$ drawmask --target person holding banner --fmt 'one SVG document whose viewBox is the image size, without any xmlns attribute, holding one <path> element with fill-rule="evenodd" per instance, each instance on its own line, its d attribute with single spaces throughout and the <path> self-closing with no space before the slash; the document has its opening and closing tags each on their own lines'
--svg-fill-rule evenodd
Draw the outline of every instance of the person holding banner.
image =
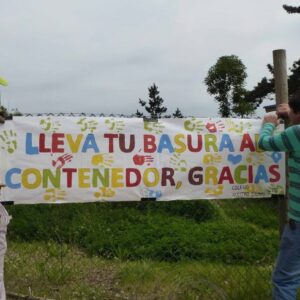
<svg viewBox="0 0 300 300">
<path fill-rule="evenodd" d="M 260 148 L 267 151 L 283 151 L 289 153 L 288 166 L 288 179 L 289 183 L 288 194 L 288 223 L 285 227 L 281 239 L 280 248 L 272 278 L 273 286 L 273 299 L 278 300 L 294 300 L 297 296 L 297 290 L 300 285 L 300 88 L 289 100 L 288 104 L 280 104 L 277 109 L 277 114 L 268 114 L 264 116 L 263 125 L 258 143 Z M 288 117 L 291 125 L 281 133 L 273 135 L 274 130 L 279 123 L 279 117 Z"/>
</svg>

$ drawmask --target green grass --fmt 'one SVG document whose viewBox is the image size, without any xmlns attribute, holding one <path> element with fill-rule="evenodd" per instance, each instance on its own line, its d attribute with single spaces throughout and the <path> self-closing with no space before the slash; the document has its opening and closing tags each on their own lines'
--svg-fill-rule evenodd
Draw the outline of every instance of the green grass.
<svg viewBox="0 0 300 300">
<path fill-rule="evenodd" d="M 72 244 L 92 255 L 97 255 L 107 258 L 117 258 L 129 260 L 151 259 L 158 261 L 170 261 L 197 260 L 238 264 L 254 264 L 269 263 L 273 261 L 277 251 L 278 234 L 274 209 L 274 203 L 270 199 L 266 200 L 260 199 L 254 207 L 250 202 L 225 200 L 221 202 L 202 201 L 139 203 L 94 203 L 86 204 L 19 206 L 10 207 L 9 211 L 14 216 L 9 227 L 8 239 L 18 241 L 55 241 L 61 243 Z"/>
<path fill-rule="evenodd" d="M 137 261 L 107 260 L 95 256 L 91 257 L 73 247 L 51 243 L 46 244 L 42 242 L 29 243 L 25 242 L 10 242 L 6 256 L 5 273 L 6 291 L 29 295 L 29 289 L 34 296 L 56 299 L 129 299 L 149 300 L 160 299 L 194 300 L 199 299 L 231 299 L 235 300 L 246 299 L 253 300 L 270 299 L 271 288 L 270 283 L 271 266 L 249 266 L 229 265 L 218 263 L 186 262 L 156 262 L 148 260 Z"/>
<path fill-rule="evenodd" d="M 55 205 L 21 205 L 8 207 L 9 212 L 13 217 L 8 229 L 8 252 L 6 257 L 5 280 L 8 291 L 17 292 L 28 295 L 30 289 L 35 295 L 56 299 L 166 299 L 170 300 L 227 299 L 239 300 L 244 299 L 270 299 L 271 288 L 270 283 L 271 270 L 277 253 L 278 241 L 277 200 L 269 199 L 238 199 L 217 201 L 196 201 L 112 203 L 98 203 Z"/>
</svg>

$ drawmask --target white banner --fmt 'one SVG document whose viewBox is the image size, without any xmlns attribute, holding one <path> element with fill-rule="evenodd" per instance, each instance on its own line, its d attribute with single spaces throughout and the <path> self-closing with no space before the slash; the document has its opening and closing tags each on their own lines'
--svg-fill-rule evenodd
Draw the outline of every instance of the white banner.
<svg viewBox="0 0 300 300">
<path fill-rule="evenodd" d="M 59 203 L 101 201 L 136 201 L 145 198 L 154 198 L 158 200 L 269 197 L 272 194 L 281 194 L 285 192 L 285 158 L 282 152 L 262 152 L 257 145 L 262 120 L 232 119 L 200 119 L 196 118 L 174 119 L 161 119 L 156 122 L 144 122 L 143 119 L 131 118 L 63 117 L 54 117 L 17 117 L 0 126 L 1 169 L 0 181 L 6 184 L 2 197 L 4 201 L 13 201 L 17 204 L 32 203 Z"/>
</svg>

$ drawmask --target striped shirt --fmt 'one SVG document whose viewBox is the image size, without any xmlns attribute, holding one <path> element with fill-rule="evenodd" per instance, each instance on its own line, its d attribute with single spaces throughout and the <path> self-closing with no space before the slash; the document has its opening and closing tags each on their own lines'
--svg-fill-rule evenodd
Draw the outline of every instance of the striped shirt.
<svg viewBox="0 0 300 300">
<path fill-rule="evenodd" d="M 258 143 L 259 147 L 264 150 L 271 151 L 277 151 L 288 152 L 289 156 L 288 161 L 288 172 L 289 176 L 288 181 L 288 217 L 297 221 L 300 222 L 300 125 L 289 126 L 286 130 L 278 134 L 274 135 L 273 134 L 275 127 L 272 123 L 265 123 L 262 128 L 260 133 L 260 137 Z"/>
</svg>

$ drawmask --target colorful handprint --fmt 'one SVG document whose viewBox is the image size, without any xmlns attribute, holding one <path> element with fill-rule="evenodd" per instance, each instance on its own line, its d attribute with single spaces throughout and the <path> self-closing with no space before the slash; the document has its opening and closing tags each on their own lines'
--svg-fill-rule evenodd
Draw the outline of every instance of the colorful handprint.
<svg viewBox="0 0 300 300">
<path fill-rule="evenodd" d="M 85 117 L 83 118 L 82 118 L 76 123 L 81 126 L 80 130 L 83 132 L 88 131 L 91 133 L 93 133 L 97 128 L 98 122 L 95 120 L 90 120 Z"/>
<path fill-rule="evenodd" d="M 122 131 L 124 131 L 125 126 L 125 122 L 123 121 L 116 120 L 115 118 L 105 119 L 105 124 L 109 130 L 118 132 L 118 133 Z"/>
<path fill-rule="evenodd" d="M 53 160 L 52 161 L 52 166 L 57 168 L 58 169 L 62 168 L 65 164 L 72 161 L 73 157 L 71 154 L 63 154 L 63 155 L 58 157 L 57 159 Z"/>
<path fill-rule="evenodd" d="M 91 164 L 102 168 L 109 167 L 113 164 L 114 160 L 113 161 L 113 156 L 109 154 L 94 154 L 91 160 Z"/>
<path fill-rule="evenodd" d="M 17 135 L 14 131 L 10 130 L 5 130 L 1 132 L 0 137 L 0 141 L 1 149 L 2 149 L 8 153 L 10 154 L 14 153 L 17 148 Z"/>
<path fill-rule="evenodd" d="M 57 132 L 60 128 L 61 127 L 61 123 L 58 121 L 54 120 L 53 121 L 51 117 L 46 117 L 48 118 L 42 119 L 40 120 L 40 124 L 43 130 L 47 132 L 51 132 L 53 133 Z"/>
</svg>

